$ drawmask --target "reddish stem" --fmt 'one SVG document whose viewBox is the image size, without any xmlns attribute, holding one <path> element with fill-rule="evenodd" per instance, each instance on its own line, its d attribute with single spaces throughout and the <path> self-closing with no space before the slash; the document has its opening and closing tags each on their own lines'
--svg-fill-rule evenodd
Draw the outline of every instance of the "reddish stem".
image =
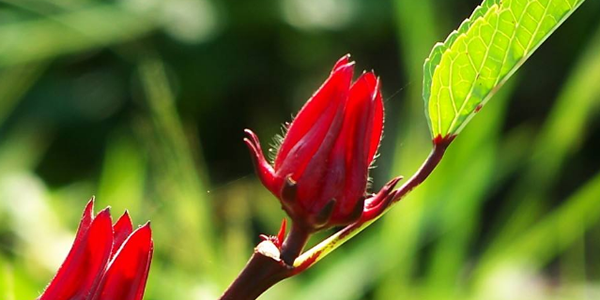
<svg viewBox="0 0 600 300">
<path fill-rule="evenodd" d="M 394 198 L 394 203 L 402 198 L 409 192 L 422 183 L 432 172 L 440 162 L 447 148 L 453 140 L 454 140 L 455 136 L 448 136 L 450 137 L 442 138 L 436 137 L 434 140 L 434 147 L 432 151 L 426 160 L 412 177 L 407 181 L 398 189 Z"/>
<path fill-rule="evenodd" d="M 295 259 L 299 256 L 307 242 L 310 236 L 309 232 L 303 228 L 297 225 L 297 222 L 292 222 L 292 226 L 290 231 L 282 245 L 281 254 L 281 258 L 287 265 L 292 266 Z"/>
<path fill-rule="evenodd" d="M 294 222 L 289 233 L 282 245 L 280 253 L 273 253 L 277 247 L 270 241 L 264 241 L 256 247 L 252 256 L 242 271 L 221 297 L 220 300 L 254 300 L 269 288 L 278 282 L 295 274 L 292 266 L 294 261 L 302 251 L 311 234 L 303 228 L 299 226 Z M 267 246 L 270 242 L 274 247 L 268 247 L 271 251 L 262 251 L 260 246 Z M 275 257 L 280 257 L 280 259 L 274 258 Z"/>
<path fill-rule="evenodd" d="M 276 283 L 299 273 L 313 264 L 309 262 L 294 269 L 293 262 L 302 251 L 311 233 L 293 223 L 291 230 L 285 240 L 281 249 L 281 254 L 277 253 L 273 255 L 260 250 L 262 243 L 272 243 L 269 241 L 264 241 L 255 248 L 254 253 L 242 271 L 219 299 L 222 300 L 253 300 L 257 298 L 264 292 Z M 398 201 L 409 192 L 424 181 L 432 172 L 441 160 L 447 148 L 454 138 L 455 137 L 438 138 L 434 139 L 434 148 L 429 156 L 418 171 L 402 186 L 397 191 L 392 203 Z M 355 230 L 361 226 L 361 222 L 357 222 L 342 229 L 343 234 L 347 234 Z"/>
<path fill-rule="evenodd" d="M 282 262 L 264 254 L 255 249 L 254 253 L 242 271 L 219 299 L 222 300 L 253 300 L 259 297 L 265 291 L 278 282 L 292 275 L 291 267 Z M 269 243 L 268 240 L 262 243 Z"/>
</svg>

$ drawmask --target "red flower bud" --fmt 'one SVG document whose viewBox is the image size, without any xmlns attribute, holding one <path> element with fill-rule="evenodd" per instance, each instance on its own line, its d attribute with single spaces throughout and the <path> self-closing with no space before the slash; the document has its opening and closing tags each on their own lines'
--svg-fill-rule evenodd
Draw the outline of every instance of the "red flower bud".
<svg viewBox="0 0 600 300">
<path fill-rule="evenodd" d="M 38 300 L 69 300 L 73 299 L 90 300 L 142 300 L 153 251 L 153 245 L 149 223 L 133 231 L 131 220 L 127 212 L 113 225 L 108 207 L 93 217 L 93 200 L 92 198 L 85 208 L 72 248 L 55 276 Z"/>
<path fill-rule="evenodd" d="M 356 221 L 363 214 L 369 168 L 374 159 L 382 136 L 384 113 L 379 80 L 372 71 L 364 73 L 352 84 L 354 62 L 350 62 L 348 54 L 336 63 L 329 77 L 315 94 L 307 102 L 290 125 L 276 156 L 272 167 L 264 158 L 257 136 L 249 130 L 245 130 L 249 137 L 245 141 L 252 153 L 257 172 L 263 184 L 281 201 L 283 209 L 288 213 L 294 222 L 302 226 L 307 230 L 314 231 L 332 226 L 349 224 Z"/>
</svg>

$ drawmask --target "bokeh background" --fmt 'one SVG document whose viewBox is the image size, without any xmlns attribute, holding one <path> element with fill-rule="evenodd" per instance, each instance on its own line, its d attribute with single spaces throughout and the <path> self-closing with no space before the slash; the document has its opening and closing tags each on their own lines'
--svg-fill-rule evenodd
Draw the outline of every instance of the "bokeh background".
<svg viewBox="0 0 600 300">
<path fill-rule="evenodd" d="M 360 69 L 374 69 L 381 77 L 386 110 L 386 131 L 376 168 L 372 173 L 376 189 L 398 173 L 410 177 L 431 149 L 421 96 L 422 64 L 434 43 L 443 40 L 479 4 L 477 0 L 370 1 L 366 0 L 282 0 L 278 1 L 198 0 L 0 0 L 0 300 L 34 299 L 43 290 L 68 252 L 84 205 L 93 194 L 97 196 L 96 210 L 111 205 L 114 219 L 127 208 L 138 225 L 151 219 L 156 248 L 145 300 L 216 299 L 244 265 L 261 233 L 275 234 L 284 215 L 274 197 L 258 184 L 242 139 L 244 128 L 253 128 L 262 138 L 264 148 L 326 77 L 335 60 L 350 52 Z M 588 0 L 533 56 L 459 136 L 434 174 L 379 221 L 304 274 L 279 284 L 264 295 L 264 299 L 600 299 L 600 63 L 600 1 Z"/>
</svg>

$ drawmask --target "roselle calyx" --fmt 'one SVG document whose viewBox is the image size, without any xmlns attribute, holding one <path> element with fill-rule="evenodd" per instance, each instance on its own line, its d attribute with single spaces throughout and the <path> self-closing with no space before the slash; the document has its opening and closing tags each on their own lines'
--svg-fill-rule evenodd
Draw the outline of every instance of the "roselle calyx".
<svg viewBox="0 0 600 300">
<path fill-rule="evenodd" d="M 85 207 L 73 245 L 65 260 L 50 283 L 36 300 L 142 300 L 149 272 L 153 251 L 152 233 L 149 222 L 134 230 L 132 222 L 128 212 L 124 213 L 113 226 L 111 218 L 110 209 L 106 208 L 94 216 L 94 198 L 92 198 Z"/>
<path fill-rule="evenodd" d="M 349 61 L 349 55 L 345 55 L 336 63 L 329 77 L 307 102 L 290 125 L 271 166 L 263 155 L 258 138 L 251 130 L 245 130 L 248 136 L 245 140 L 252 154 L 258 176 L 265 187 L 277 197 L 295 225 L 312 232 L 331 227 L 351 224 L 362 218 L 371 218 L 380 213 L 385 202 L 389 202 L 394 196 L 393 188 L 399 179 L 393 180 L 376 195 L 368 195 L 367 190 L 369 169 L 373 162 L 382 137 L 384 114 L 379 78 L 372 72 L 365 72 L 353 83 L 354 62 Z"/>
</svg>

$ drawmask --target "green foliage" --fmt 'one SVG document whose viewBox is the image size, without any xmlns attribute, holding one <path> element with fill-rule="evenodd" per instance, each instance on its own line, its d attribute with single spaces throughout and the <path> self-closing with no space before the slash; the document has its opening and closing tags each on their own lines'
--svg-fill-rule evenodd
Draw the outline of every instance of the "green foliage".
<svg viewBox="0 0 600 300">
<path fill-rule="evenodd" d="M 468 122 L 509 78 L 546 39 L 555 30 L 582 4 L 584 0 L 533 0 L 529 1 L 519 0 L 486 0 L 476 9 L 471 17 L 462 23 L 458 30 L 453 32 L 444 43 L 436 44 L 424 66 L 424 88 L 423 95 L 425 102 L 425 107 L 433 137 L 440 136 L 444 137 L 458 134 Z"/>
<path fill-rule="evenodd" d="M 42 18 L 9 23 L 0 27 L 0 38 L 3 42 L 0 46 L 0 67 L 10 65 L 42 60 L 62 55 L 116 43 L 123 42 L 147 33 L 157 25 L 152 22 L 153 15 L 149 13 L 143 14 L 123 5 L 95 5 L 90 8 L 78 9 L 54 15 L 50 18 Z M 106 22 L 106 16 L 110 16 L 110 22 Z M 25 40 L 22 36 L 32 37 Z"/>
</svg>

